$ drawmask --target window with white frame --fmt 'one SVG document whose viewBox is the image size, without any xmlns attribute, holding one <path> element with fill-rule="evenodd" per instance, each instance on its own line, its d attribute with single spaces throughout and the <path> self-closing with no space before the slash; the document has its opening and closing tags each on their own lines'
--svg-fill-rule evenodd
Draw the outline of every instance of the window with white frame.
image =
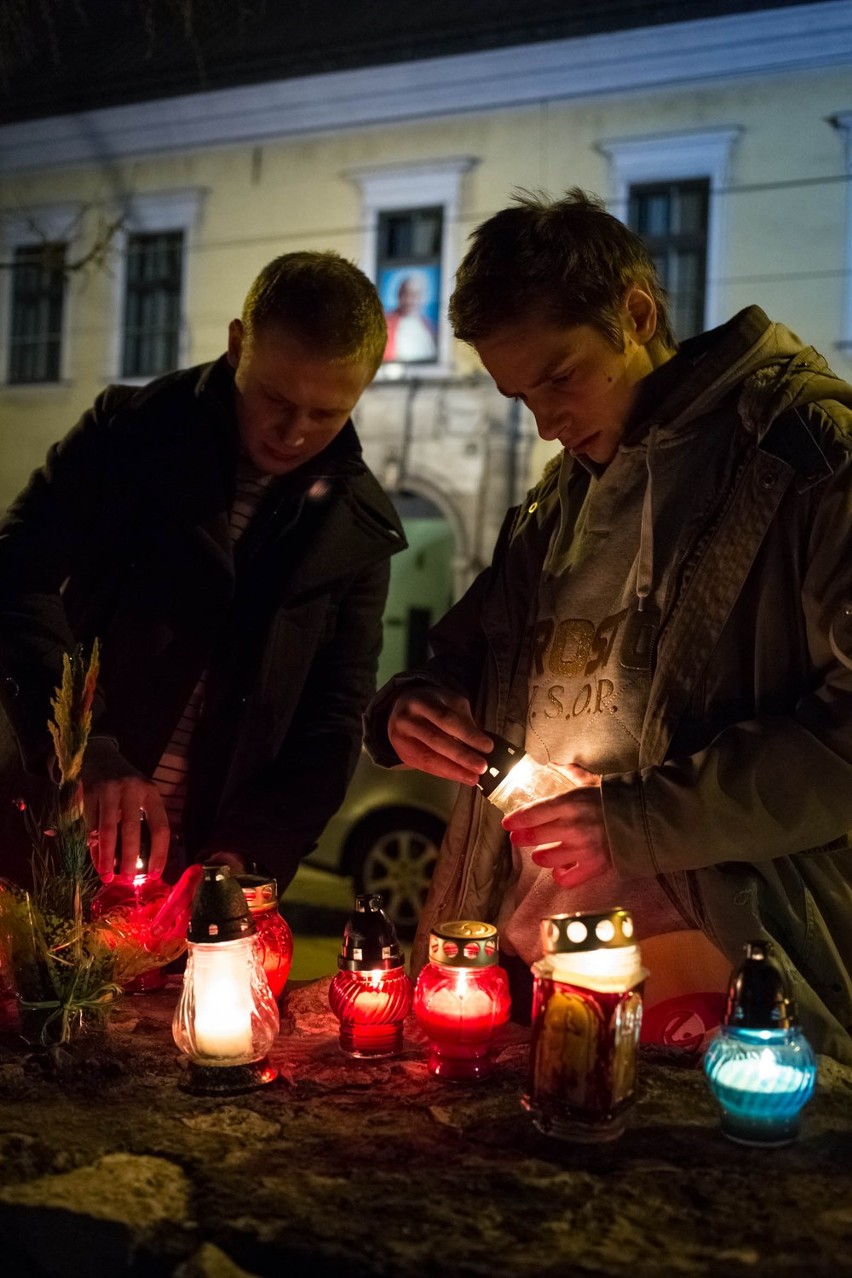
<svg viewBox="0 0 852 1278">
<path fill-rule="evenodd" d="M 447 304 L 458 253 L 457 229 L 462 175 L 476 163 L 472 157 L 457 157 L 449 160 L 349 172 L 347 176 L 358 185 L 362 193 L 364 236 L 361 255 L 362 268 L 373 279 L 382 300 L 388 323 L 388 342 L 384 362 L 386 374 L 415 372 L 419 375 L 446 372 L 449 362 L 450 338 L 446 321 Z"/>
<path fill-rule="evenodd" d="M 707 278 L 706 273 L 709 200 L 709 179 L 693 180 L 630 184 L 627 224 L 641 236 L 653 258 L 669 301 L 670 319 L 675 332 L 681 340 L 695 335 L 705 328 Z"/>
<path fill-rule="evenodd" d="M 718 293 L 725 248 L 725 190 L 728 185 L 731 151 L 740 132 L 738 128 L 721 129 L 601 142 L 598 147 L 610 160 L 610 205 L 612 212 L 643 237 L 657 265 L 670 298 L 673 329 L 681 339 L 722 322 Z"/>
<path fill-rule="evenodd" d="M 8 215 L 3 222 L 2 247 L 6 268 L 3 272 L 3 326 L 0 370 L 4 383 L 16 385 L 47 385 L 60 383 L 65 377 L 67 309 L 68 255 L 80 232 L 81 209 L 77 204 L 34 208 L 23 215 Z"/>
<path fill-rule="evenodd" d="M 61 379 L 61 356 L 65 286 L 66 243 L 60 241 L 15 247 L 11 267 L 11 296 L 8 361 L 8 383 L 13 384 L 54 383 Z"/>
<path fill-rule="evenodd" d="M 124 380 L 147 380 L 182 366 L 187 356 L 186 302 L 188 247 L 199 213 L 203 191 L 194 190 L 133 197 L 126 210 L 118 243 L 122 266 L 117 275 L 117 308 L 120 320 L 113 363 L 117 373 Z"/>
<path fill-rule="evenodd" d="M 184 255 L 184 234 L 182 230 L 130 234 L 127 240 L 121 376 L 125 378 L 151 377 L 174 369 L 178 366 Z"/>
</svg>

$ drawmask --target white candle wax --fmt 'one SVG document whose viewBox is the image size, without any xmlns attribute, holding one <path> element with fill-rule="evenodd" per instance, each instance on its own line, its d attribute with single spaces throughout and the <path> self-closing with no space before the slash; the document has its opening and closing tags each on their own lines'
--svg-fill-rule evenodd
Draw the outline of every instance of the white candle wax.
<svg viewBox="0 0 852 1278">
<path fill-rule="evenodd" d="M 473 1022 L 484 1022 L 493 1019 L 495 1010 L 493 1001 L 489 994 L 481 990 L 469 976 L 467 970 L 458 970 L 452 987 L 439 988 L 428 996 L 428 1009 L 429 1013 L 457 1025 L 458 1029 L 467 1028 Z"/>
<path fill-rule="evenodd" d="M 767 1050 L 758 1057 L 742 1058 L 723 1062 L 714 1072 L 716 1085 L 736 1091 L 763 1095 L 796 1093 L 803 1088 L 802 1072 L 793 1067 L 777 1063 L 773 1058 L 771 1051 Z"/>
<path fill-rule="evenodd" d="M 242 1062 L 254 1058 L 251 1023 L 252 1007 L 250 957 L 251 940 L 239 940 L 201 948 L 194 954 L 195 1010 L 195 1041 L 198 1054 L 226 1061 Z"/>
</svg>

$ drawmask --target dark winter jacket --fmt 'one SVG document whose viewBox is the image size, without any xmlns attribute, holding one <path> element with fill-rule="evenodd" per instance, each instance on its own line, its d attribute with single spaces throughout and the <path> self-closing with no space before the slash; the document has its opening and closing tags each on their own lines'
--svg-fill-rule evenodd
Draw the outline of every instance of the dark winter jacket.
<svg viewBox="0 0 852 1278">
<path fill-rule="evenodd" d="M 753 307 L 721 328 L 685 344 L 677 362 L 679 377 L 660 403 L 641 398 L 643 413 L 626 443 L 646 439 L 652 424 L 691 423 L 718 436 L 717 470 L 682 475 L 694 496 L 694 514 L 677 546 L 654 543 L 655 556 L 678 554 L 652 659 L 652 680 L 636 771 L 602 778 L 603 810 L 613 863 L 625 877 L 656 876 L 691 927 L 699 927 L 735 965 L 747 940 L 772 937 L 788 969 L 807 1029 L 818 1049 L 852 1062 L 852 854 L 846 833 L 852 825 L 852 387 L 833 375 L 822 357 Z M 556 528 L 573 526 L 590 480 L 583 465 L 566 463 L 566 473 L 551 467 L 524 507 L 509 513 L 493 564 L 433 632 L 434 660 L 427 669 L 402 678 L 426 678 L 466 694 L 485 730 L 504 731 L 511 689 L 526 690 L 528 659 L 524 641 L 541 571 Z M 447 832 L 414 954 L 422 956 L 426 930 L 438 918 L 495 918 L 511 860 L 499 813 L 476 791 L 463 787 Z M 394 763 L 385 728 L 398 681 L 380 692 L 368 713 L 368 742 L 379 763 Z"/>
<path fill-rule="evenodd" d="M 60 676 L 62 655 L 76 642 L 101 641 L 102 669 L 92 731 L 114 736 L 124 757 L 150 777 L 202 671 L 208 670 L 204 710 L 193 740 L 184 831 L 189 856 L 230 848 L 267 863 L 286 884 L 342 799 L 360 747 L 360 714 L 374 687 L 391 555 L 406 544 L 395 511 L 364 463 L 351 421 L 320 455 L 272 485 L 244 536 L 233 548 L 228 529 L 238 456 L 232 372 L 223 360 L 169 375 L 141 389 L 111 386 L 49 455 L 0 525 L 0 657 L 5 708 L 28 768 L 40 768 L 48 751 L 49 697 Z"/>
</svg>

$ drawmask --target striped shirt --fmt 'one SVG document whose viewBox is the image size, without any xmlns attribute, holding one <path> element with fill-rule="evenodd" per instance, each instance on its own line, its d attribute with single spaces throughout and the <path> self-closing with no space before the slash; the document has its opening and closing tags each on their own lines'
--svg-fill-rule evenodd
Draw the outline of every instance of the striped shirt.
<svg viewBox="0 0 852 1278">
<path fill-rule="evenodd" d="M 205 670 L 194 688 L 152 777 L 163 800 L 173 834 L 178 833 L 181 828 L 187 791 L 189 756 L 192 739 L 203 709 L 207 674 Z M 237 542 L 250 523 L 265 493 L 275 477 L 259 473 L 247 460 L 242 459 L 238 466 L 235 497 L 230 514 L 229 529 L 232 545 Z"/>
</svg>

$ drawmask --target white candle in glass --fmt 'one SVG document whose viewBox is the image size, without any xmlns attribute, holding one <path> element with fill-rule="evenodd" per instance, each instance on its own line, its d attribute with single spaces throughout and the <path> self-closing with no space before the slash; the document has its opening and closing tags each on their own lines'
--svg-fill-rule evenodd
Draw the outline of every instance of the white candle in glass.
<svg viewBox="0 0 852 1278">
<path fill-rule="evenodd" d="M 195 946 L 193 955 L 195 1004 L 194 1027 L 195 1046 L 199 1055 L 233 1063 L 252 1061 L 257 1054 L 252 1047 L 251 937 L 230 942 Z"/>
<path fill-rule="evenodd" d="M 771 1049 L 764 1049 L 757 1055 L 724 1061 L 716 1070 L 715 1077 L 718 1085 L 739 1092 L 768 1095 L 796 1093 L 802 1089 L 802 1074 L 800 1070 L 777 1062 Z"/>
<path fill-rule="evenodd" d="M 477 986 L 475 975 L 464 969 L 455 969 L 452 985 L 440 988 L 430 993 L 426 1001 L 429 1014 L 444 1020 L 450 1028 L 462 1036 L 472 1028 L 482 1032 L 483 1027 L 491 1025 L 495 1018 L 495 1004 L 491 997 Z"/>
</svg>

